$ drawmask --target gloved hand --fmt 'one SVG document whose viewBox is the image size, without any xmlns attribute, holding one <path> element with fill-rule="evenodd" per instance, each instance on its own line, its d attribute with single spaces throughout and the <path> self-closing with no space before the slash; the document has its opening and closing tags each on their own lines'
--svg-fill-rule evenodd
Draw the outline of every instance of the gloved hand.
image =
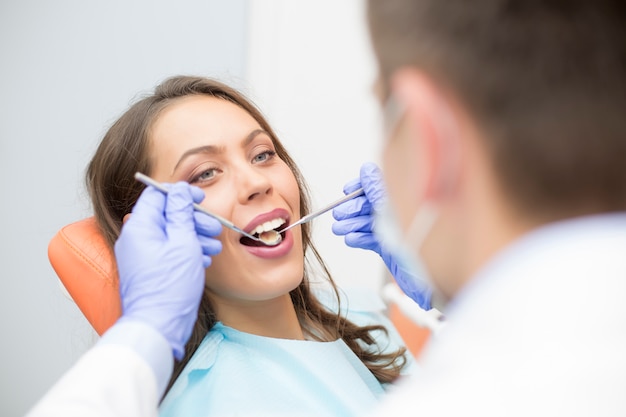
<svg viewBox="0 0 626 417">
<path fill-rule="evenodd" d="M 365 163 L 360 170 L 360 177 L 347 183 L 342 191 L 347 194 L 363 187 L 365 194 L 348 201 L 336 207 L 333 211 L 333 217 L 337 220 L 332 227 L 333 232 L 339 236 L 344 236 L 347 246 L 371 250 L 380 255 L 392 275 L 402 290 L 425 310 L 430 310 L 432 292 L 430 288 L 417 277 L 411 276 L 397 264 L 392 255 L 382 247 L 373 232 L 374 210 L 383 206 L 387 198 L 385 187 L 380 169 L 374 163 Z"/>
<path fill-rule="evenodd" d="M 211 257 L 221 252 L 221 242 L 213 238 L 221 232 L 221 225 L 214 219 L 201 213 L 195 213 L 191 203 L 203 201 L 204 193 L 199 188 L 180 182 L 171 186 L 167 195 L 148 186 L 138 200 L 115 245 L 115 252 L 119 275 L 123 314 L 120 320 L 137 321 L 150 325 L 162 334 L 171 346 L 175 357 L 180 360 L 183 356 L 185 344 L 191 335 L 205 283 L 205 268 L 211 264 Z"/>
</svg>

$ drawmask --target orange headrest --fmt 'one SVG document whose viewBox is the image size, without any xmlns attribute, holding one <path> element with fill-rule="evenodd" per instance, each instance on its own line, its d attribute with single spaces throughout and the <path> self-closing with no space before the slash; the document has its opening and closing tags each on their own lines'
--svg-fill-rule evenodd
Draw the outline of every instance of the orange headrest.
<svg viewBox="0 0 626 417">
<path fill-rule="evenodd" d="M 121 300 L 119 294 L 117 272 L 113 255 L 106 243 L 96 223 L 95 218 L 91 217 L 68 225 L 62 228 L 51 240 L 48 247 L 48 256 L 51 264 L 61 281 L 81 311 L 100 336 L 121 316 Z"/>
</svg>

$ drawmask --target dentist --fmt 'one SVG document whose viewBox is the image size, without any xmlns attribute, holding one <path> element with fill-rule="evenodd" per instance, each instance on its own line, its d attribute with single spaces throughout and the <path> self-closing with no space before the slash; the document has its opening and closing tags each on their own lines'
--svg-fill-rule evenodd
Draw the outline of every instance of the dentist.
<svg viewBox="0 0 626 417">
<path fill-rule="evenodd" d="M 475 416 L 626 416 L 626 303 L 626 42 L 626 6 L 618 1 L 450 0 L 368 0 L 369 28 L 380 72 L 379 93 L 388 127 L 381 160 L 386 187 L 369 184 L 369 189 L 387 188 L 387 199 L 376 198 L 379 208 L 391 205 L 395 216 L 383 216 L 383 247 L 390 253 L 407 253 L 412 268 L 432 283 L 435 292 L 446 299 L 446 325 L 419 357 L 423 370 L 386 399 L 377 416 Z M 373 167 L 365 165 L 360 177 L 368 195 L 366 184 L 375 176 Z"/>
</svg>

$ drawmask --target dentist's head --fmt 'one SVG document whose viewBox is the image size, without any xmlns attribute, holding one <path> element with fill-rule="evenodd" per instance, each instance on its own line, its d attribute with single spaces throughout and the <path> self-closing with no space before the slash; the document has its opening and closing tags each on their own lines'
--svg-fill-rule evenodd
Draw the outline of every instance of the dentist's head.
<svg viewBox="0 0 626 417">
<path fill-rule="evenodd" d="M 503 1 L 371 0 L 368 11 L 371 36 L 380 71 L 379 90 L 388 126 L 383 156 L 383 169 L 390 195 L 404 239 L 413 245 L 414 255 L 422 258 L 439 291 L 452 298 L 490 258 L 520 235 L 546 223 L 582 215 L 626 210 L 626 118 L 623 113 L 626 106 L 626 38 L 623 7 L 617 2 L 565 1 L 561 2 Z"/>
</svg>

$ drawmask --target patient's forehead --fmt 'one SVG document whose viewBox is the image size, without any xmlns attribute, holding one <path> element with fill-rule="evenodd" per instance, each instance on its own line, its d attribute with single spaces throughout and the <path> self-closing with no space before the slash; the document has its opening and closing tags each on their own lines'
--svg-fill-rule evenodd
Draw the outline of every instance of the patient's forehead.
<svg viewBox="0 0 626 417">
<path fill-rule="evenodd" d="M 154 167 L 154 171 L 159 173 L 172 171 L 183 154 L 190 149 L 205 146 L 226 147 L 239 146 L 240 141 L 244 140 L 254 129 L 260 129 L 259 123 L 245 110 L 232 102 L 219 98 L 203 95 L 194 95 L 178 99 L 173 102 L 161 112 L 153 124 L 150 131 L 150 156 Z"/>
</svg>

